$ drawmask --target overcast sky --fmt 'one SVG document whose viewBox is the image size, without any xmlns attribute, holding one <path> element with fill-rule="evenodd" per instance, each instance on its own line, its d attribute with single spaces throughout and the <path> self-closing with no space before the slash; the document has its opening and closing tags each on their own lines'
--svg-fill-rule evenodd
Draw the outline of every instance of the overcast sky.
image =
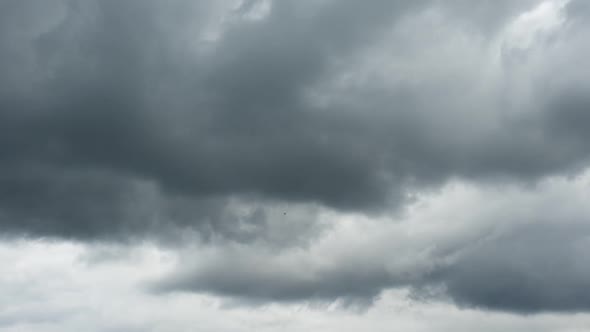
<svg viewBox="0 0 590 332">
<path fill-rule="evenodd" d="M 0 331 L 121 331 L 253 331 L 578 332 L 590 330 L 590 1 L 584 0 L 0 0 L 0 288 Z"/>
</svg>

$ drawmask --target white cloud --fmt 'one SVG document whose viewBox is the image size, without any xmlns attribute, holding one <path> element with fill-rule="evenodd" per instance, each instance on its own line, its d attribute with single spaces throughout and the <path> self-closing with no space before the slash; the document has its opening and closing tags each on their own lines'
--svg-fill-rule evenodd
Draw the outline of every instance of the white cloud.
<svg viewBox="0 0 590 332">
<path fill-rule="evenodd" d="M 411 332 L 441 332 L 500 331 L 514 332 L 528 330 L 555 332 L 567 332 L 582 331 L 590 322 L 590 315 L 545 315 L 525 316 L 457 309 L 452 304 L 436 302 L 428 303 L 417 302 L 407 298 L 407 291 L 403 289 L 387 292 L 366 312 L 361 313 L 333 306 L 317 306 L 301 304 L 271 304 L 255 307 L 231 306 L 217 297 L 189 294 L 150 295 L 141 291 L 138 282 L 149 279 L 170 268 L 171 258 L 169 253 L 148 245 L 131 248 L 134 254 L 122 260 L 105 261 L 99 264 L 86 264 L 85 258 L 88 251 L 105 249 L 63 242 L 23 241 L 2 242 L 0 246 L 0 264 L 4 267 L 0 282 L 0 332 L 43 331 L 142 331 L 169 332 L 198 330 L 215 332 L 234 331 L 355 331 L 364 330 L 389 332 L 393 328 Z"/>
</svg>

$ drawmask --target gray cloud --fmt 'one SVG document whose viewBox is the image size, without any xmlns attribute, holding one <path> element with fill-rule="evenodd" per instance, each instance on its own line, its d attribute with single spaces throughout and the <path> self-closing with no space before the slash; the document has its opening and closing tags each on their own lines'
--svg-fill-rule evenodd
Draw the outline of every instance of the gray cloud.
<svg viewBox="0 0 590 332">
<path fill-rule="evenodd" d="M 354 260 L 347 262 L 337 262 L 330 267 L 304 266 L 296 257 L 285 257 L 285 261 L 279 260 L 268 253 L 255 251 L 246 253 L 231 250 L 215 254 L 202 266 L 191 269 L 183 269 L 166 279 L 149 286 L 156 293 L 176 291 L 190 291 L 220 295 L 244 301 L 248 304 L 254 304 L 270 302 L 294 302 L 298 301 L 317 302 L 328 302 L 339 300 L 350 305 L 366 305 L 371 303 L 383 290 L 395 284 L 395 280 L 383 265 L 372 263 L 364 263 Z"/>
<path fill-rule="evenodd" d="M 587 220 L 578 221 L 573 225 L 567 220 L 561 220 L 549 225 L 529 225 L 485 244 L 466 254 L 457 262 L 440 273 L 449 295 L 460 305 L 526 313 L 549 311 L 563 311 L 584 312 L 590 309 L 589 277 L 590 273 L 586 252 L 589 248 L 588 236 L 590 230 L 586 224 Z"/>
<path fill-rule="evenodd" d="M 288 8 L 276 5 L 268 18 L 260 22 L 230 24 L 212 54 L 195 61 L 179 58 L 190 49 L 174 39 L 175 33 L 191 27 L 190 22 L 172 23 L 190 3 L 179 1 L 162 6 L 154 2 L 96 2 L 68 3 L 55 1 L 48 17 L 38 17 L 43 8 L 26 1 L 17 5 L 5 5 L 4 16 L 22 16 L 22 20 L 36 22 L 30 27 L 17 20 L 2 34 L 2 53 L 8 56 L 2 66 L 15 75 L 4 75 L 0 100 L 2 143 L 0 157 L 5 165 L 6 188 L 2 208 L 11 218 L 3 219 L 26 232 L 74 235 L 79 230 L 116 233 L 127 227 L 128 216 L 120 215 L 126 203 L 121 197 L 129 184 L 139 180 L 153 181 L 165 193 L 188 196 L 200 200 L 215 196 L 253 193 L 279 200 L 316 201 L 340 207 L 356 207 L 379 204 L 387 191 L 374 174 L 375 165 L 367 161 L 366 153 L 347 151 L 343 139 L 350 140 L 345 132 L 335 132 L 330 118 L 318 123 L 297 97 L 302 85 L 315 79 L 333 52 L 349 52 L 358 39 L 371 34 L 372 25 L 354 24 L 346 35 L 340 35 L 336 27 L 341 20 L 356 19 L 357 6 L 351 2 L 321 11 L 312 22 L 316 27 L 298 25 Z M 103 216 L 92 215 L 94 209 L 79 209 L 71 219 L 50 212 L 67 208 L 54 205 L 71 205 L 82 196 L 90 196 L 89 201 L 105 210 Z M 59 201 L 39 198 L 33 201 L 28 197 L 41 195 L 39 185 L 47 192 L 58 191 L 60 186 L 70 188 L 75 197 L 62 196 Z M 22 211 L 21 206 L 40 223 L 50 220 L 45 226 L 28 228 L 14 217 Z M 91 172 L 101 172 L 104 182 L 113 183 L 108 194 L 96 194 Z M 390 5 L 384 2 L 378 8 L 366 7 L 367 15 L 390 12 Z M 327 36 L 315 36 L 309 29 L 323 31 Z M 319 142 L 324 132 L 328 134 L 327 142 Z M 69 177 L 67 184 L 60 184 L 63 176 Z M 31 181 L 43 182 L 36 187 L 29 185 Z M 333 44 L 319 45 L 325 39 Z"/>
<path fill-rule="evenodd" d="M 456 178 L 485 186 L 491 183 L 532 185 L 550 176 L 574 176 L 587 167 L 589 155 L 588 77 L 580 68 L 589 60 L 587 8 L 581 0 L 569 2 L 563 10 L 553 7 L 536 7 L 541 1 L 371 1 L 271 1 L 269 13 L 255 13 L 262 2 L 252 1 L 233 8 L 229 1 L 37 1 L 0 3 L 0 182 L 0 231 L 11 236 L 49 236 L 80 240 L 119 241 L 148 238 L 171 239 L 199 236 L 217 250 L 198 272 L 183 270 L 159 287 L 166 290 L 182 289 L 262 301 L 332 300 L 342 298 L 369 302 L 390 286 L 414 287 L 417 294 L 430 286 L 439 285 L 459 305 L 525 312 L 588 310 L 588 295 L 574 291 L 587 288 L 588 270 L 579 266 L 585 245 L 582 214 L 566 227 L 548 220 L 514 228 L 501 236 L 472 246 L 458 235 L 444 233 L 446 250 L 431 251 L 425 242 L 388 234 L 402 243 L 394 249 L 383 240 L 376 252 L 364 252 L 366 244 L 354 247 L 362 252 L 329 253 L 334 261 L 306 265 L 306 257 L 289 256 L 292 250 L 312 250 L 325 233 L 338 228 L 338 223 L 322 224 L 322 213 L 365 214 L 375 218 L 410 207 L 411 197 L 437 190 Z M 384 260 L 384 248 L 398 250 L 406 261 Z M 482 226 L 475 239 L 484 238 L 493 227 L 475 217 L 472 223 Z M 547 257 L 557 261 L 555 269 L 546 270 Z M 250 272 L 246 262 L 254 261 L 261 268 Z M 233 253 L 227 240 L 245 252 Z M 512 215 L 508 222 L 521 225 Z M 537 242 L 550 243 L 538 249 Z"/>
<path fill-rule="evenodd" d="M 312 302 L 340 301 L 364 305 L 372 303 L 388 288 L 411 288 L 411 297 L 420 301 L 449 300 L 462 307 L 525 313 L 554 312 L 587 312 L 590 302 L 587 291 L 590 274 L 585 253 L 589 249 L 586 198 L 587 180 L 579 183 L 549 182 L 538 188 L 503 189 L 499 192 L 492 188 L 456 194 L 448 188 L 434 201 L 426 202 L 422 209 L 391 225 L 359 219 L 351 226 L 333 230 L 305 249 L 288 250 L 283 252 L 269 251 L 257 246 L 228 247 L 202 251 L 198 259 L 188 253 L 172 274 L 150 286 L 155 291 L 184 291 L 216 294 L 252 303 L 305 301 Z M 433 215 L 441 220 L 431 220 Z"/>
<path fill-rule="evenodd" d="M 198 41 L 216 7 L 206 2 L 175 1 L 165 5 L 157 2 L 89 2 L 73 3 L 55 1 L 47 12 L 34 2 L 25 1 L 2 10 L 12 24 L 3 33 L 1 48 L 6 60 L 0 65 L 12 74 L 3 76 L 0 95 L 2 144 L 0 154 L 9 182 L 4 187 L 21 194 L 6 193 L 0 205 L 15 223 L 4 227 L 22 227 L 24 232 L 65 234 L 116 233 L 135 226 L 126 225 L 124 190 L 134 181 L 152 181 L 164 195 L 192 196 L 197 201 L 214 197 L 252 194 L 280 201 L 313 202 L 344 210 L 365 210 L 400 204 L 410 190 L 442 184 L 451 176 L 531 178 L 572 170 L 587 160 L 585 128 L 580 118 L 587 102 L 584 89 L 564 95 L 559 88 L 549 100 L 535 100 L 527 114 L 515 119 L 498 116 L 504 98 L 512 98 L 492 88 L 492 93 L 481 96 L 468 91 L 472 104 L 462 103 L 460 90 L 482 79 L 469 68 L 457 68 L 465 78 L 452 83 L 426 72 L 414 77 L 421 80 L 412 86 L 401 71 L 397 82 L 348 85 L 335 90 L 332 81 L 342 72 L 360 76 L 354 65 L 357 58 L 372 59 L 364 50 L 383 43 L 391 29 L 430 22 L 420 17 L 428 2 L 377 1 L 369 5 L 350 1 L 329 2 L 323 5 L 273 1 L 269 15 L 257 21 L 239 19 L 240 10 L 227 17 L 215 42 Z M 67 187 L 105 209 L 97 216 L 92 209 L 81 209 L 68 218 L 48 212 L 65 209 L 50 199 L 28 200 L 39 192 L 26 182 L 40 175 L 22 173 L 42 167 L 48 192 L 59 190 L 61 176 L 72 171 Z M 430 28 L 421 26 L 411 35 L 397 35 L 391 41 L 406 49 L 395 51 L 421 56 Z M 63 224 L 29 228 L 18 220 L 19 206 L 27 206 L 26 210 L 38 220 L 49 219 Z M 111 194 L 96 194 L 91 174 L 97 169 L 111 185 Z M 467 11 L 483 12 L 481 8 L 454 3 L 447 8 L 450 19 Z M 490 13 L 495 21 L 514 16 L 521 6 Z M 320 105 L 309 98 L 309 91 L 313 90 L 332 101 Z M 193 23 L 186 11 L 203 18 L 203 23 Z M 471 123 L 472 128 L 457 128 L 458 123 Z M 541 71 L 551 69 L 552 63 L 542 63 Z M 73 202 L 77 198 L 62 197 L 62 202 Z M 194 45 L 188 44 L 188 35 L 194 36 Z M 441 31 L 450 39 L 453 31 Z M 426 66 L 446 66 L 426 62 Z"/>
</svg>

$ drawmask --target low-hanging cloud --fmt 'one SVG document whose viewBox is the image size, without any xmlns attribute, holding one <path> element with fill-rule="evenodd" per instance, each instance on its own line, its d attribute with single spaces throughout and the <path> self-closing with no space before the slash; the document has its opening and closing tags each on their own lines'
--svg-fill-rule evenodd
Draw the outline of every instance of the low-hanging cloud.
<svg viewBox="0 0 590 332">
<path fill-rule="evenodd" d="M 581 69 L 590 60 L 588 9 L 583 1 L 409 1 L 205 1 L 25 0 L 0 3 L 0 232 L 13 236 L 70 238 L 80 241 L 128 241 L 134 239 L 172 239 L 197 236 L 210 242 L 199 269 L 179 272 L 156 288 L 190 290 L 259 301 L 285 301 L 349 299 L 369 302 L 389 287 L 410 287 L 418 296 L 437 286 L 459 305 L 520 312 L 588 310 L 587 277 L 581 256 L 587 246 L 586 209 L 571 217 L 565 210 L 553 217 L 568 219 L 563 225 L 545 217 L 559 202 L 538 203 L 539 213 L 522 214 L 524 219 L 542 221 L 521 225 L 515 203 L 504 206 L 506 223 L 517 225 L 507 233 L 472 246 L 459 235 L 443 232 L 448 250 L 431 249 L 426 243 L 391 232 L 374 249 L 369 238 L 349 248 L 333 246 L 327 258 L 309 261 L 302 253 L 322 243 L 325 234 L 338 234 L 338 223 L 324 216 L 366 215 L 377 218 L 411 209 L 417 196 L 439 190 L 452 181 L 466 181 L 478 186 L 535 186 L 551 177 L 576 176 L 587 167 L 590 154 L 589 79 Z M 477 228 L 481 237 L 494 228 L 475 211 L 457 232 Z M 387 247 L 402 258 L 383 261 Z M 388 219 L 371 234 L 376 237 L 393 221 Z M 543 265 L 549 258 L 558 261 L 552 270 Z M 394 249 L 385 243 L 400 240 Z M 248 262 L 260 267 L 253 271 Z"/>
<path fill-rule="evenodd" d="M 372 222 L 358 217 L 340 216 L 345 226 L 338 226 L 305 249 L 297 248 L 280 252 L 272 251 L 259 246 L 233 246 L 199 251 L 198 258 L 191 255 L 195 250 L 187 251 L 172 274 L 149 286 L 155 292 L 188 291 L 217 294 L 249 303 L 284 302 L 339 302 L 366 305 L 372 303 L 386 290 L 393 288 L 410 288 L 412 298 L 422 301 L 449 299 L 460 306 L 523 313 L 554 312 L 586 312 L 590 307 L 590 298 L 587 291 L 590 272 L 584 253 L 589 249 L 587 217 L 588 210 L 586 206 L 588 177 L 583 181 L 563 181 L 547 182 L 535 191 L 521 187 L 499 192 L 492 188 L 482 190 L 471 187 L 447 188 L 441 193 L 425 200 L 422 208 L 395 223 Z M 552 201 L 559 206 L 547 205 Z"/>
<path fill-rule="evenodd" d="M 407 193 L 420 187 L 439 185 L 451 176 L 533 178 L 548 174 L 570 172 L 588 159 L 584 122 L 585 88 L 563 78 L 549 96 L 517 71 L 532 66 L 541 76 L 554 74 L 557 67 L 546 58 L 532 63 L 499 64 L 502 78 L 486 81 L 481 72 L 490 63 L 480 60 L 474 66 L 455 67 L 456 83 L 430 72 L 417 72 L 412 79 L 407 73 L 391 71 L 391 80 L 378 79 L 336 86 L 332 83 L 341 73 L 364 76 L 362 65 L 354 69 L 357 60 L 375 56 L 364 51 L 387 41 L 388 31 L 430 22 L 420 13 L 437 9 L 428 2 L 377 1 L 367 5 L 345 0 L 323 4 L 273 2 L 269 14 L 255 21 L 240 19 L 240 10 L 225 16 L 213 41 L 199 40 L 200 33 L 210 27 L 182 16 L 182 11 L 192 10 L 197 18 L 213 13 L 216 7 L 205 2 L 174 1 L 165 5 L 154 1 L 141 2 L 87 1 L 77 3 L 54 1 L 51 6 L 27 1 L 3 5 L 6 21 L 1 44 L 4 70 L 0 93 L 3 173 L 4 187 L 22 194 L 1 201 L 2 210 L 13 217 L 20 203 L 37 219 L 60 223 L 66 233 L 71 221 L 51 215 L 51 199 L 21 202 L 38 190 L 24 179 L 42 177 L 46 187 L 58 186 L 64 173 L 83 174 L 96 171 L 113 176 L 105 182 L 116 182 L 113 194 L 102 198 L 90 177 L 72 176 L 67 186 L 103 207 L 103 216 L 76 214 L 76 222 L 109 232 L 107 219 L 116 220 L 112 233 L 128 218 L 118 216 L 126 203 L 120 197 L 126 182 L 151 181 L 165 194 L 200 198 L 253 194 L 281 201 L 310 202 L 347 210 L 372 209 L 402 202 Z M 429 29 L 417 28 L 414 35 L 393 36 L 391 43 L 401 58 L 405 52 L 419 56 L 414 65 L 447 70 L 435 57 L 422 56 Z M 525 110 L 512 111 L 512 91 L 498 91 L 498 85 L 523 80 L 513 88 L 533 90 Z M 447 39 L 460 32 L 468 39 L 491 33 L 489 29 L 473 32 L 441 29 Z M 558 54 L 578 58 L 578 38 Z M 466 90 L 472 84 L 489 84 L 489 93 Z M 558 30 L 553 38 L 558 45 L 567 35 Z M 503 8 L 493 22 L 514 12 Z M 523 55 L 534 59 L 539 51 L 532 48 Z M 461 15 L 452 5 L 440 12 Z M 317 89 L 319 97 L 310 97 L 309 90 Z M 4 218 L 21 225 L 16 217 Z M 433 42 L 432 51 L 443 45 Z"/>
</svg>

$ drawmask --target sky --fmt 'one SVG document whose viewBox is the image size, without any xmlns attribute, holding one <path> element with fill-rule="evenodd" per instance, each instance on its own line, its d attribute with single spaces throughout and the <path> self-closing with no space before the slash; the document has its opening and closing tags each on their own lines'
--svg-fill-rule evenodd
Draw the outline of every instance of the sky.
<svg viewBox="0 0 590 332">
<path fill-rule="evenodd" d="M 55 331 L 164 331 L 406 331 L 410 332 L 503 331 L 578 332 L 590 330 L 590 23 L 590 3 L 585 0 L 33 0 L 3 0 L 0 6 L 0 332 Z"/>
</svg>

